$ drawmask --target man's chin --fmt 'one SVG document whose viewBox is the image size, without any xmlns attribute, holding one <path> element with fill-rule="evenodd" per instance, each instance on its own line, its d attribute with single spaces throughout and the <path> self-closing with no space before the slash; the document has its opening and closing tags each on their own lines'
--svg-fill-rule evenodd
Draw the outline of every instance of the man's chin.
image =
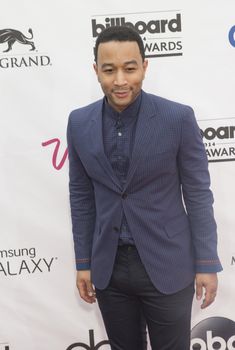
<svg viewBox="0 0 235 350">
<path fill-rule="evenodd" d="M 130 92 L 127 96 L 120 98 L 113 94 L 107 98 L 110 105 L 116 110 L 120 112 L 124 110 L 126 108 L 133 102 L 134 102 L 135 98 L 132 97 L 134 97 Z"/>
<path fill-rule="evenodd" d="M 115 95 L 115 98 L 113 98 L 113 102 L 117 105 L 124 106 L 122 105 L 126 105 L 126 106 L 130 104 L 134 101 L 132 97 L 132 95 L 131 97 L 129 93 L 127 96 L 117 97 Z"/>
</svg>

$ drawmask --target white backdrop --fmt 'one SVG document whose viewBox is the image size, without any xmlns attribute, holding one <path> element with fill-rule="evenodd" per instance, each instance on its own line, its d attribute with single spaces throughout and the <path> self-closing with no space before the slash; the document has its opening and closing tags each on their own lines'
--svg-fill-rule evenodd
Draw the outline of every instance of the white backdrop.
<svg viewBox="0 0 235 350">
<path fill-rule="evenodd" d="M 183 0 L 136 1 L 132 3 L 124 1 L 112 2 L 105 0 L 80 2 L 75 0 L 45 1 L 33 2 L 29 0 L 7 1 L 0 0 L 1 7 L 0 20 L 0 194 L 0 350 L 49 350 L 110 349 L 109 345 L 101 343 L 107 339 L 97 307 L 88 305 L 79 300 L 75 285 L 75 269 L 68 196 L 68 169 L 66 147 L 66 129 L 68 113 L 73 109 L 85 105 L 102 96 L 101 91 L 92 68 L 94 39 L 92 33 L 92 23 L 103 25 L 111 22 L 111 18 L 122 18 L 137 25 L 139 30 L 147 28 L 143 36 L 150 55 L 159 56 L 149 58 L 149 68 L 144 84 L 145 90 L 192 106 L 204 135 L 209 160 L 219 237 L 219 253 L 225 270 L 219 276 L 220 286 L 216 302 L 203 312 L 196 301 L 193 307 L 192 328 L 197 329 L 198 324 L 206 324 L 191 344 L 198 344 L 200 350 L 215 349 L 217 340 L 220 349 L 235 349 L 235 306 L 234 302 L 235 286 L 235 238 L 233 230 L 235 226 L 234 208 L 235 110 L 234 98 L 235 84 L 235 16 L 235 4 L 233 0 L 201 0 L 194 2 Z M 148 21 L 173 20 L 179 21 L 161 33 L 149 33 L 157 29 L 157 22 L 147 29 Z M 223 329 L 225 319 L 230 320 L 231 326 L 225 335 Z M 20 31 L 23 35 L 6 32 L 10 28 Z M 36 50 L 30 51 L 33 45 L 23 43 L 33 42 Z M 33 31 L 33 39 L 24 39 L 31 36 L 29 28 Z M 213 322 L 216 318 L 219 323 L 217 329 Z M 6 52 L 9 42 L 12 50 Z"/>
</svg>

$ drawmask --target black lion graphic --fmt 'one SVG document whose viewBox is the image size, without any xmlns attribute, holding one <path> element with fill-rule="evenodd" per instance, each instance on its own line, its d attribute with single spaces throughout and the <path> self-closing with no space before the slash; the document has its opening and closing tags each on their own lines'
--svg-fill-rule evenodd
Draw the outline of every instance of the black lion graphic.
<svg viewBox="0 0 235 350">
<path fill-rule="evenodd" d="M 31 51 L 35 50 L 35 46 L 33 41 L 30 40 L 33 38 L 33 33 L 32 29 L 29 29 L 28 32 L 30 33 L 31 37 L 27 38 L 24 34 L 17 30 L 11 29 L 2 29 L 4 30 L 0 30 L 0 44 L 5 43 L 5 42 L 8 43 L 8 48 L 4 51 L 2 52 L 7 52 L 11 50 L 14 43 L 17 42 L 21 44 L 27 45 L 31 45 L 31 47 L 30 51 Z"/>
</svg>

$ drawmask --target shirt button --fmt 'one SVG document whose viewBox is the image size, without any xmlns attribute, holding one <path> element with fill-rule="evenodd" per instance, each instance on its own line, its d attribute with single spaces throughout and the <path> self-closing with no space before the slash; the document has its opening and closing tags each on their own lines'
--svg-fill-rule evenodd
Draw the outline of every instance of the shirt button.
<svg viewBox="0 0 235 350">
<path fill-rule="evenodd" d="M 126 199 L 127 197 L 127 193 L 125 192 L 121 194 L 122 199 Z"/>
<path fill-rule="evenodd" d="M 113 226 L 113 229 L 115 232 L 119 232 L 119 228 L 115 226 L 114 228 Z"/>
</svg>

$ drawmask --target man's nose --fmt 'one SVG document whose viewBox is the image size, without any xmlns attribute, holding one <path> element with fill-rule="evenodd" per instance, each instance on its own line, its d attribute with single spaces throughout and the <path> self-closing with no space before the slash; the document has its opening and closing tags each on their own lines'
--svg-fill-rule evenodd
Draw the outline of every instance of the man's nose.
<svg viewBox="0 0 235 350">
<path fill-rule="evenodd" d="M 120 86 L 125 85 L 127 83 L 125 75 L 125 73 L 121 71 L 117 71 L 116 75 L 115 76 L 114 84 Z"/>
</svg>

